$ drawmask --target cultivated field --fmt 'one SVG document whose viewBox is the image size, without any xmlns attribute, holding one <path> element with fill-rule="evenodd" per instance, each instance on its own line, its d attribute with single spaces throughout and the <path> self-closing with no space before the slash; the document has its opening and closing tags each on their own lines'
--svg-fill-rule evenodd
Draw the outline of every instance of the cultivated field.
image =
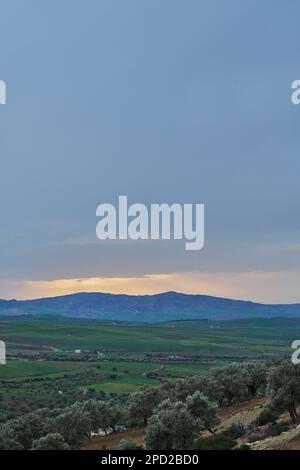
<svg viewBox="0 0 300 470">
<path fill-rule="evenodd" d="M 38 319 L 16 317 L 0 319 L 0 338 L 7 342 L 7 366 L 0 366 L 0 395 L 10 404 L 12 409 L 29 409 L 56 404 L 66 405 L 80 399 L 84 396 L 99 396 L 103 393 L 110 394 L 131 393 L 141 386 L 158 383 L 163 378 L 176 378 L 191 375 L 207 375 L 211 369 L 235 361 L 263 359 L 291 355 L 291 342 L 300 337 L 300 321 L 286 319 L 230 321 L 179 321 L 156 325 L 147 325 L 112 323 L 103 323 L 43 316 Z"/>
<path fill-rule="evenodd" d="M 51 319 L 51 317 L 45 317 L 34 322 L 20 319 L 0 321 L 0 338 L 5 341 L 10 349 L 28 349 L 53 348 L 64 351 L 76 349 L 111 351 L 123 351 L 127 353 L 178 352 L 193 352 L 198 351 L 202 353 L 225 354 L 230 352 L 241 354 L 261 354 L 271 352 L 289 352 L 291 342 L 300 336 L 300 319 L 254 319 L 238 321 L 179 321 L 156 325 L 145 325 L 110 323 L 97 323 L 90 321 L 79 321 L 75 323 L 69 319 Z"/>
</svg>

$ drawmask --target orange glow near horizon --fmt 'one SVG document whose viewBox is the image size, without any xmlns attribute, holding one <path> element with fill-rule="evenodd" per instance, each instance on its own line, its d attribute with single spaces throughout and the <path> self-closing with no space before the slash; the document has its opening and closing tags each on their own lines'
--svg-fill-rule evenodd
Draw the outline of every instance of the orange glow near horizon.
<svg viewBox="0 0 300 470">
<path fill-rule="evenodd" d="M 81 292 L 99 292 L 117 294 L 142 295 L 149 295 L 169 291 L 175 291 L 190 294 L 203 294 L 221 297 L 250 300 L 267 303 L 286 303 L 299 302 L 298 286 L 299 272 L 254 272 L 232 273 L 189 273 L 154 274 L 137 277 L 99 277 L 32 281 L 24 281 L 16 283 L 11 287 L 8 282 L 8 288 L 0 290 L 0 297 L 7 298 L 8 293 L 10 298 L 29 299 L 58 296 Z"/>
</svg>

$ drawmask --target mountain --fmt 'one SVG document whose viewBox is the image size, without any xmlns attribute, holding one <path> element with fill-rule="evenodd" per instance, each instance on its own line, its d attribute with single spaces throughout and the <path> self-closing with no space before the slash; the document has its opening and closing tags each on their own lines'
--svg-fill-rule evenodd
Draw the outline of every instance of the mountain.
<svg viewBox="0 0 300 470">
<path fill-rule="evenodd" d="M 261 304 L 248 301 L 234 300 L 203 295 L 191 295 L 173 292 L 167 292 L 162 294 L 137 296 L 127 295 L 120 295 L 101 293 L 80 293 L 56 297 L 22 301 L 14 300 L 0 300 L 0 315 L 8 316 L 15 315 L 59 315 L 71 317 L 86 318 L 101 320 L 128 321 L 154 323 L 172 320 L 199 319 L 222 320 L 262 317 L 262 318 L 279 317 L 300 317 L 300 304 L 280 305 L 273 305 Z"/>
</svg>

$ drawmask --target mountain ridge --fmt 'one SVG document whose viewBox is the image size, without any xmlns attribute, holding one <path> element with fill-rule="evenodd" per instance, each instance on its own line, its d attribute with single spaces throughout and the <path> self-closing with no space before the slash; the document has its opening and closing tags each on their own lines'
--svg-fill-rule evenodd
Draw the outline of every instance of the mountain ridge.
<svg viewBox="0 0 300 470">
<path fill-rule="evenodd" d="M 8 300 L 0 299 L 0 315 L 8 316 L 21 315 L 36 315 L 55 314 L 69 317 L 88 318 L 101 320 L 132 321 L 136 322 L 153 323 L 175 320 L 195 319 L 224 320 L 248 318 L 293 317 L 300 317 L 300 304 L 268 304 L 258 303 L 247 300 L 238 300 L 199 294 L 188 294 L 170 291 L 157 294 L 145 295 L 137 295 L 85 292 L 71 294 L 59 296 L 28 300 Z"/>
</svg>

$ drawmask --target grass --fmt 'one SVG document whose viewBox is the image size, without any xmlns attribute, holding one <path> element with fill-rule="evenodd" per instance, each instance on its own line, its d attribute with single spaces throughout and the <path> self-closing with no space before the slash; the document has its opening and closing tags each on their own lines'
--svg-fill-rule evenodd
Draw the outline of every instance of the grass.
<svg viewBox="0 0 300 470">
<path fill-rule="evenodd" d="M 14 378 L 27 377 L 39 376 L 56 375 L 63 374 L 70 371 L 79 369 L 83 367 L 83 364 L 66 362 L 46 361 L 41 362 L 37 361 L 12 361 L 8 360 L 6 365 L 0 368 L 0 379 Z"/>
<path fill-rule="evenodd" d="M 170 378 L 175 377 L 185 377 L 191 375 L 207 375 L 212 368 L 212 367 L 216 367 L 220 364 L 214 364 L 214 366 L 204 365 L 170 365 L 160 366 L 159 364 L 149 363 L 139 363 L 122 362 L 118 363 L 109 363 L 101 368 L 102 371 L 111 371 L 113 367 L 117 372 L 117 378 L 113 381 L 104 381 L 100 383 L 88 385 L 88 388 L 92 388 L 97 391 L 110 392 L 131 392 L 136 390 L 143 385 L 154 385 L 158 383 L 155 379 L 145 377 L 145 372 L 155 371 L 159 371 L 165 376 Z"/>
<path fill-rule="evenodd" d="M 143 325 L 139 326 L 99 323 L 72 324 L 71 319 L 69 324 L 50 324 L 41 323 L 37 324 L 21 322 L 5 321 L 0 322 L 0 338 L 7 342 L 8 348 L 22 347 L 39 348 L 46 346 L 61 350 L 86 349 L 98 349 L 102 351 L 124 351 L 129 354 L 160 352 L 193 351 L 211 352 L 246 351 L 252 353 L 288 351 L 293 340 L 300 336 L 300 319 L 256 319 L 252 320 L 226 321 L 220 322 L 210 321 L 171 322 L 157 326 Z"/>
<path fill-rule="evenodd" d="M 291 355 L 291 342 L 300 337 L 300 319 L 256 319 L 232 321 L 176 321 L 158 325 L 140 325 L 104 323 L 89 321 L 73 322 L 69 318 L 63 321 L 44 319 L 39 322 L 9 319 L 2 320 L 0 322 L 0 339 L 7 341 L 7 352 L 36 350 L 45 352 L 47 347 L 50 355 L 61 354 L 78 349 L 92 351 L 102 351 L 105 358 L 124 358 L 127 362 L 115 361 L 100 362 L 101 367 L 98 371 L 93 364 L 89 362 L 22 360 L 8 360 L 7 366 L 0 366 L 0 390 L 4 391 L 1 382 L 11 380 L 9 393 L 14 394 L 13 381 L 26 383 L 26 378 L 39 377 L 51 378 L 67 375 L 69 387 L 77 388 L 81 386 L 93 388 L 98 391 L 111 392 L 131 392 L 142 385 L 157 383 L 155 379 L 144 376 L 147 372 L 157 370 L 166 377 L 182 376 L 198 374 L 205 375 L 212 368 L 236 359 L 265 358 L 269 353 Z M 174 364 L 166 361 L 166 356 L 185 354 L 191 363 L 196 356 L 203 364 Z M 45 393 L 41 384 L 36 383 L 31 391 L 29 386 L 24 387 L 25 392 L 35 398 L 35 394 L 44 397 Z M 84 374 L 87 368 L 94 368 L 93 380 L 89 383 Z M 71 375 L 82 372 L 82 384 L 78 378 L 73 381 Z M 22 394 L 22 388 L 16 386 L 16 394 Z M 137 362 L 137 359 L 145 359 L 149 362 Z M 156 361 L 151 363 L 151 357 L 155 357 Z"/>
<path fill-rule="evenodd" d="M 139 388 L 140 384 L 125 383 L 127 382 L 121 383 L 123 382 L 105 382 L 107 383 L 99 384 L 94 384 L 89 387 L 93 388 L 97 391 L 101 391 L 111 393 L 130 393 L 135 391 Z"/>
<path fill-rule="evenodd" d="M 111 393 L 132 392 L 136 390 L 143 385 L 159 384 L 157 380 L 146 376 L 147 372 L 159 372 L 166 377 L 184 377 L 190 375 L 206 375 L 213 366 L 205 365 L 160 365 L 156 363 L 134 362 L 102 362 L 96 366 L 90 363 L 76 363 L 53 361 L 33 362 L 35 361 L 8 361 L 7 365 L 0 368 L 0 391 L 4 394 L 30 397 L 39 399 L 48 397 L 45 388 L 45 382 L 26 383 L 26 379 L 31 378 L 64 378 L 64 383 L 68 388 L 85 389 L 93 389 L 98 392 L 102 391 Z M 88 370 L 93 371 L 96 375 L 97 380 L 87 384 L 84 372 Z M 9 389 L 1 387 L 5 380 L 9 380 Z M 76 373 L 83 373 L 82 378 L 72 380 Z M 52 389 L 57 386 L 53 383 Z M 218 365 L 214 363 L 214 368 Z"/>
</svg>

